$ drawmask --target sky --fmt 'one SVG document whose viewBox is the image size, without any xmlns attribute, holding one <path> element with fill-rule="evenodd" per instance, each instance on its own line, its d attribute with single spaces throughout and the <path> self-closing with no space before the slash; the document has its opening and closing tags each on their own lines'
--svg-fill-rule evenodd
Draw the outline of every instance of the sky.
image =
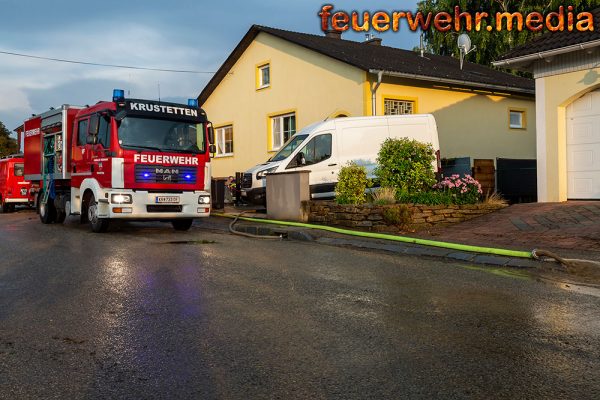
<svg viewBox="0 0 600 400">
<path fill-rule="evenodd" d="M 225 2 L 197 0 L 153 1 L 130 0 L 91 2 L 76 0 L 31 1 L 26 0 L 0 0 L 0 51 L 89 62 L 156 68 L 194 70 L 208 73 L 188 74 L 147 71 L 69 64 L 0 54 L 0 119 L 9 130 L 16 128 L 29 116 L 63 104 L 85 105 L 111 99 L 113 88 L 125 89 L 128 96 L 156 100 L 160 96 L 161 100 L 187 103 L 187 98 L 195 98 L 251 26 L 257 24 L 306 33 L 321 34 L 318 13 L 325 1 L 303 0 L 229 1 Z M 341 0 L 328 2 L 337 10 L 353 11 L 402 10 L 416 10 L 416 0 L 379 1 Z M 380 35 L 385 45 L 410 49 L 419 43 L 418 35 L 402 29 L 398 32 L 387 32 Z M 344 39 L 364 41 L 364 34 L 345 32 Z"/>
</svg>

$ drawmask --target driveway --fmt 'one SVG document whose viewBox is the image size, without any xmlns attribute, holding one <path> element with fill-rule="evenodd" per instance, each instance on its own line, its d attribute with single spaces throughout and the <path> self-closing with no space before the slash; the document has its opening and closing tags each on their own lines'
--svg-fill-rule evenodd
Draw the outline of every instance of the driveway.
<svg viewBox="0 0 600 400">
<path fill-rule="evenodd" d="M 445 227 L 435 228 L 429 231 L 423 231 L 410 235 L 430 239 L 491 247 L 498 247 L 522 250 L 531 250 L 535 248 L 542 248 L 556 251 L 566 256 L 599 260 L 600 256 L 600 202 L 590 201 L 574 201 L 562 203 L 534 203 L 513 205 L 497 212 L 480 217 L 458 224 Z"/>
</svg>

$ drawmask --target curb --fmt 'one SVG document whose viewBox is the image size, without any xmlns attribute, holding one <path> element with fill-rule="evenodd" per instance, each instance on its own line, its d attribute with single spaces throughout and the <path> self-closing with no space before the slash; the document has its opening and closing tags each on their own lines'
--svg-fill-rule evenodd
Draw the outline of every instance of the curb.
<svg viewBox="0 0 600 400">
<path fill-rule="evenodd" d="M 315 242 L 320 244 L 336 246 L 347 246 L 364 249 L 377 250 L 381 250 L 398 254 L 414 256 L 424 256 L 449 259 L 450 260 L 468 262 L 477 264 L 516 268 L 538 268 L 545 262 L 537 260 L 504 256 L 489 255 L 431 247 L 414 244 L 407 244 L 394 242 L 386 243 L 384 241 L 368 240 L 362 240 L 314 236 L 306 230 L 292 228 L 283 226 L 275 227 L 241 224 L 236 226 L 236 230 L 242 232 L 256 235 L 273 236 L 280 236 L 291 240 L 311 242 Z"/>
</svg>

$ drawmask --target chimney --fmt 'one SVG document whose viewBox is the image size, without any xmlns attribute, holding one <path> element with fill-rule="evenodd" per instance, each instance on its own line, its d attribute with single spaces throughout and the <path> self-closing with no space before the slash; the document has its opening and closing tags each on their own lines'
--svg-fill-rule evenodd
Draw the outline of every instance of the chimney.
<svg viewBox="0 0 600 400">
<path fill-rule="evenodd" d="M 380 38 L 375 37 L 375 35 L 371 33 L 367 33 L 366 35 L 365 33 L 365 41 L 363 42 L 364 44 L 377 45 L 381 45 L 382 39 Z"/>
<path fill-rule="evenodd" d="M 375 38 L 372 38 L 363 42 L 365 44 L 371 45 L 375 45 L 380 46 L 382 42 L 382 40 L 383 39 L 374 37 Z"/>
<path fill-rule="evenodd" d="M 325 36 L 330 38 L 339 39 L 341 40 L 342 32 L 337 30 L 332 29 L 328 29 L 330 30 L 325 31 Z"/>
</svg>

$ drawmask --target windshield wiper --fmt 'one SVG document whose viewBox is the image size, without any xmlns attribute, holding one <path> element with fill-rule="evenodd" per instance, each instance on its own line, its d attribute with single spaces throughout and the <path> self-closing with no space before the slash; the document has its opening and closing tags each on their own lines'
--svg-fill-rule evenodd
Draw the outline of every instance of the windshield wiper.
<svg viewBox="0 0 600 400">
<path fill-rule="evenodd" d="M 132 145 L 124 144 L 126 145 L 121 145 L 122 147 L 127 148 L 134 148 L 141 149 L 154 150 L 160 152 L 164 152 L 164 150 L 158 147 L 149 146 L 137 145 Z"/>
</svg>

